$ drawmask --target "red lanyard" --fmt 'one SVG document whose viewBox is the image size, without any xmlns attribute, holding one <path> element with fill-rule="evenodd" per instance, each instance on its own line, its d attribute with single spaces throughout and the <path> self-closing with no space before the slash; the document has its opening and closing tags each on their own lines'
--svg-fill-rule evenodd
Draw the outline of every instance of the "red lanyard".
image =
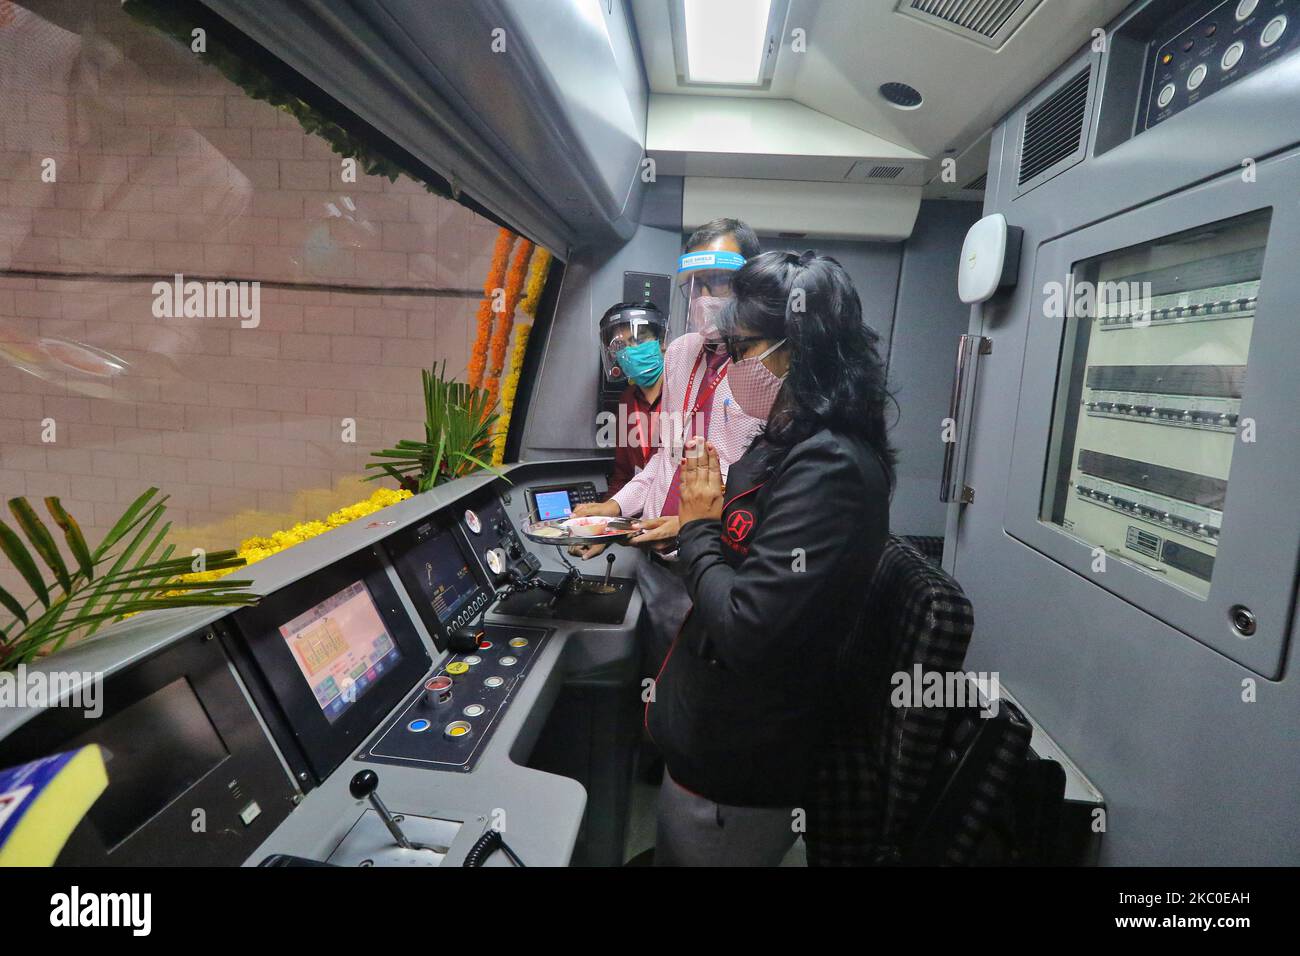
<svg viewBox="0 0 1300 956">
<path fill-rule="evenodd" d="M 633 396 L 633 419 L 636 423 L 637 442 L 642 454 L 639 467 L 643 467 L 649 461 L 650 455 L 652 425 L 651 417 L 654 413 L 654 404 L 647 403 L 642 411 L 642 394 L 638 391 Z"/>
<path fill-rule="evenodd" d="M 695 415 L 707 402 L 711 402 L 713 395 L 721 381 L 730 362 L 729 355 L 718 367 L 711 378 L 702 383 L 700 391 L 696 398 L 695 404 L 690 413 L 690 420 L 693 425 Z M 696 377 L 701 367 L 705 362 L 706 350 L 701 348 L 690 374 L 683 399 L 682 414 L 684 419 L 687 417 L 687 407 L 690 401 L 690 394 Z M 685 420 L 683 426 L 683 435 L 687 434 Z"/>
</svg>

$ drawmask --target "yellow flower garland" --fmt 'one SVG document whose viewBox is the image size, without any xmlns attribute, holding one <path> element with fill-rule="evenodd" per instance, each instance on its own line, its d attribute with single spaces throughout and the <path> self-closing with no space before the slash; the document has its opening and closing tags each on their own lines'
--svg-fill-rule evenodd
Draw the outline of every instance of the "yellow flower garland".
<svg viewBox="0 0 1300 956">
<path fill-rule="evenodd" d="M 324 519 L 299 523 L 286 530 L 278 531 L 269 536 L 255 536 L 247 539 L 238 546 L 237 553 L 249 565 L 302 542 L 411 497 L 411 492 L 380 487 L 369 498 L 331 513 Z M 193 582 L 212 581 L 243 569 L 237 567 L 220 570 L 194 573 L 183 576 L 182 580 Z"/>
</svg>

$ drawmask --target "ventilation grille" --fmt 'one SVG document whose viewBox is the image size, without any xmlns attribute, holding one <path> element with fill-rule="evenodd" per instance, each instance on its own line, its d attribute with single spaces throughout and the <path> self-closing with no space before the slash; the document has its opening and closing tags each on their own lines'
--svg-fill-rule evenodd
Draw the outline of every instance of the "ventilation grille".
<svg viewBox="0 0 1300 956">
<path fill-rule="evenodd" d="M 1086 118 L 1091 68 L 1085 67 L 1053 94 L 1030 111 L 1026 118 L 1020 154 L 1018 182 L 1021 186 L 1075 154 L 1081 146 Z"/>
<path fill-rule="evenodd" d="M 963 187 L 965 190 L 978 191 L 985 190 L 987 183 L 987 173 L 986 171 Z"/>
<path fill-rule="evenodd" d="M 844 177 L 846 181 L 861 183 L 871 181 L 880 182 L 897 180 L 908 177 L 917 172 L 914 166 L 899 161 L 878 158 L 876 159 L 863 159 L 855 161 Z"/>
<path fill-rule="evenodd" d="M 1042 1 L 1040 0 L 901 0 L 898 8 L 900 12 L 944 28 L 988 46 L 999 47 Z"/>
</svg>

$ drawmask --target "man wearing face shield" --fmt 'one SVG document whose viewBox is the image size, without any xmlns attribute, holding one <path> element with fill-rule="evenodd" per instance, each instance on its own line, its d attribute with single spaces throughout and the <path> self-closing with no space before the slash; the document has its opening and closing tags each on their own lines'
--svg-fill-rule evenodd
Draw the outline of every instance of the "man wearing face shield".
<svg viewBox="0 0 1300 956">
<path fill-rule="evenodd" d="M 602 362 L 607 377 L 615 380 L 622 379 L 628 383 L 618 400 L 620 428 L 625 421 L 627 434 L 616 443 L 614 465 L 608 484 L 610 495 L 615 494 L 649 462 L 655 450 L 654 439 L 658 432 L 658 416 L 663 380 L 666 319 L 653 304 L 624 302 L 611 307 L 601 319 L 599 330 L 602 348 Z"/>
<path fill-rule="evenodd" d="M 605 503 L 579 506 L 574 514 L 639 517 L 641 533 L 630 541 L 646 550 L 646 559 L 638 565 L 638 585 L 646 610 L 650 633 L 647 660 L 656 670 L 690 609 L 690 599 L 675 561 L 684 444 L 691 438 L 705 438 L 716 447 L 723 475 L 730 464 L 740 458 L 765 425 L 764 420 L 745 414 L 733 400 L 727 376 L 729 359 L 716 334 L 715 318 L 731 295 L 731 276 L 761 248 L 751 227 L 736 219 L 717 219 L 694 231 L 679 262 L 678 281 L 685 309 L 687 329 L 670 344 L 666 352 L 660 408 L 659 445 L 648 464 Z M 597 545 L 574 550 L 587 559 L 599 553 L 604 547 Z"/>
</svg>

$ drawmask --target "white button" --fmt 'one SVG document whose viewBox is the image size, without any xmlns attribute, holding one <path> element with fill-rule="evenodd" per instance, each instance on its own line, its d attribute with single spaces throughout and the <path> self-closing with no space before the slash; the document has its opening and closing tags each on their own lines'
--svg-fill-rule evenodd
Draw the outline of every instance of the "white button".
<svg viewBox="0 0 1300 956">
<path fill-rule="evenodd" d="M 1192 71 L 1188 78 L 1187 83 L 1188 89 L 1193 91 L 1199 88 L 1204 81 L 1208 73 L 1207 67 L 1203 64 L 1198 64 Z"/>
<path fill-rule="evenodd" d="M 1287 29 L 1288 19 L 1285 15 L 1279 15 L 1271 20 L 1266 26 L 1261 36 L 1260 42 L 1262 46 L 1266 48 L 1271 46 L 1276 43 Z"/>
<path fill-rule="evenodd" d="M 1240 0 L 1237 6 L 1236 13 L 1236 20 L 1243 21 L 1253 14 L 1258 5 L 1258 0 Z"/>
<path fill-rule="evenodd" d="M 1162 108 L 1167 107 L 1172 100 L 1176 92 L 1176 88 L 1174 84 L 1170 83 L 1163 87 L 1158 97 L 1158 105 Z"/>
<path fill-rule="evenodd" d="M 1244 52 L 1244 44 L 1239 41 L 1234 43 L 1226 49 L 1221 59 L 1221 66 L 1224 71 L 1228 71 L 1234 68 L 1240 60 Z"/>
</svg>

